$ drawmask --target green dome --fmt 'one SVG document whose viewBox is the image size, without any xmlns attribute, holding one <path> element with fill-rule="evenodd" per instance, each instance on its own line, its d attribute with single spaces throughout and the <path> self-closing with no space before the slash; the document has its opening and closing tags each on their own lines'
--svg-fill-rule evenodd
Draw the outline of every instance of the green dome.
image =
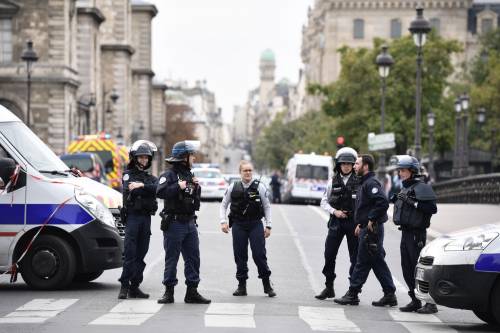
<svg viewBox="0 0 500 333">
<path fill-rule="evenodd" d="M 275 57 L 274 53 L 271 49 L 267 49 L 263 51 L 260 58 L 261 61 L 270 61 L 274 62 L 275 61 Z"/>
</svg>

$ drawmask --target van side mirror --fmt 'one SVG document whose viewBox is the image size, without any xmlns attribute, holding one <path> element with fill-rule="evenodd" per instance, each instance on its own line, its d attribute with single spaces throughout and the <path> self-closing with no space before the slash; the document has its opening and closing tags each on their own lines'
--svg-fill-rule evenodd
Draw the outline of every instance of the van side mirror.
<svg viewBox="0 0 500 333">
<path fill-rule="evenodd" d="M 10 158 L 2 157 L 4 158 L 0 158 L 0 177 L 5 186 L 8 183 L 16 168 L 16 164 L 14 160 Z"/>
</svg>

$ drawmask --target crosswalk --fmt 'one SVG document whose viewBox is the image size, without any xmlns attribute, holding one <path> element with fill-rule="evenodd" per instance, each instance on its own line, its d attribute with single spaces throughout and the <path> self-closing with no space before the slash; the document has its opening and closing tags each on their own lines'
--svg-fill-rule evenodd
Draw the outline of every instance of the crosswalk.
<svg viewBox="0 0 500 333">
<path fill-rule="evenodd" d="M 167 305 L 157 304 L 156 300 L 123 300 L 109 309 L 107 313 L 103 314 L 83 325 L 98 326 L 139 326 L 144 324 L 153 317 L 158 314 L 163 307 L 175 307 L 175 305 Z M 57 321 L 56 317 L 65 311 L 71 311 L 80 299 L 34 299 L 0 318 L 0 329 L 3 325 L 42 324 L 48 321 Z M 294 315 L 313 331 L 346 332 L 363 332 L 360 326 L 346 316 L 345 308 L 332 305 L 319 307 L 297 305 Z M 204 327 L 233 328 L 243 328 L 247 329 L 258 328 L 255 318 L 256 307 L 266 306 L 262 304 L 240 303 L 212 303 L 207 306 L 203 306 Z M 458 332 L 441 321 L 436 315 L 423 315 L 412 313 L 403 313 L 394 308 L 386 310 L 394 322 L 404 327 L 406 331 L 423 333 L 432 332 L 455 333 Z"/>
</svg>

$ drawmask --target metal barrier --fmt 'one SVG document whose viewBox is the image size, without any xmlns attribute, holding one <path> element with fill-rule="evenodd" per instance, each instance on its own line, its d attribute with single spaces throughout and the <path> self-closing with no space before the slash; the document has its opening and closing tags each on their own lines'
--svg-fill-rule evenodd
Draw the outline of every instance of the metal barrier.
<svg viewBox="0 0 500 333">
<path fill-rule="evenodd" d="M 473 203 L 496 204 L 500 203 L 500 173 L 492 173 L 490 174 L 486 174 L 467 177 L 443 182 L 432 184 L 433 188 L 437 195 L 438 202 L 443 203 Z"/>
</svg>

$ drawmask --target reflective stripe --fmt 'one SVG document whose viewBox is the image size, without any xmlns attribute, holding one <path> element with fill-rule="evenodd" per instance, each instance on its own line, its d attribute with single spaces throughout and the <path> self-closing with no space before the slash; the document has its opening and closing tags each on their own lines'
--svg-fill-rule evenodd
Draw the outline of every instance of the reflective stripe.
<svg viewBox="0 0 500 333">
<path fill-rule="evenodd" d="M 71 224 L 82 225 L 90 222 L 95 219 L 79 205 L 75 204 L 67 204 L 61 207 L 49 223 L 52 225 L 64 225 Z M 24 204 L 0 204 L 0 216 L 3 216 L 0 220 L 0 225 L 20 225 L 24 224 Z M 27 204 L 27 225 L 37 225 L 42 224 L 45 220 L 59 205 L 57 204 Z"/>
</svg>

